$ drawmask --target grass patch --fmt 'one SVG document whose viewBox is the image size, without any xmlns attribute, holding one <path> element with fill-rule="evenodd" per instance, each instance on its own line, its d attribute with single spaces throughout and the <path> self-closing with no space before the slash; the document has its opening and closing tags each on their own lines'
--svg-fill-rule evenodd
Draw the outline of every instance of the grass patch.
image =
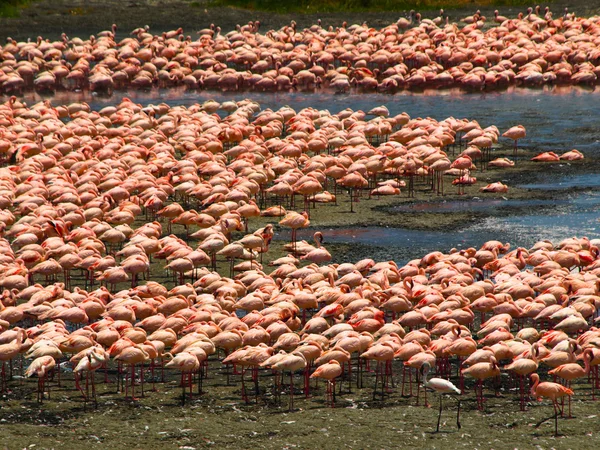
<svg viewBox="0 0 600 450">
<path fill-rule="evenodd" d="M 21 9 L 28 7 L 32 0 L 0 0 L 0 17 L 10 18 L 13 17 L 19 17 Z"/>
<path fill-rule="evenodd" d="M 283 2 L 279 0 L 214 0 L 210 6 L 227 6 L 259 11 L 271 12 L 284 14 L 293 13 L 313 13 L 375 12 L 400 11 L 413 9 L 428 10 L 443 8 L 454 9 L 464 7 L 491 6 L 513 6 L 529 4 L 528 0 L 323 0 L 316 2 L 312 0 L 298 0 L 294 2 Z"/>
</svg>

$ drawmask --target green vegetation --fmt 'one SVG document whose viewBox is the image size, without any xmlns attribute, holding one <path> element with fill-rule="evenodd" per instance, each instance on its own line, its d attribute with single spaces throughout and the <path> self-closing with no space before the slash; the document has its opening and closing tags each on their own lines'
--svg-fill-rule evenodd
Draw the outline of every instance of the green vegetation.
<svg viewBox="0 0 600 450">
<path fill-rule="evenodd" d="M 452 400 L 446 399 L 440 433 L 435 433 L 438 397 L 430 392 L 431 409 L 423 407 L 423 395 L 418 407 L 415 398 L 402 397 L 399 385 L 383 400 L 373 398 L 374 373 L 363 373 L 364 386 L 361 390 L 353 386 L 350 394 L 346 381 L 333 409 L 324 404 L 325 384 L 320 381 L 318 389 L 311 388 L 311 399 L 297 392 L 294 412 L 288 412 L 288 393 L 283 391 L 278 402 L 273 393 L 273 376 L 264 369 L 259 373 L 261 394 L 257 402 L 252 394 L 248 406 L 240 398 L 240 375 L 231 375 L 231 386 L 226 385 L 221 364 L 211 357 L 208 377 L 203 386 L 205 394 L 187 402 L 185 407 L 180 406 L 181 389 L 178 385 L 178 374 L 167 369 L 168 382 L 157 384 L 158 392 L 148 392 L 152 384 L 147 380 L 146 395 L 137 402 L 126 401 L 122 393 L 116 394 L 115 373 L 109 373 L 111 384 L 103 384 L 100 372 L 97 376 L 98 409 L 89 404 L 86 408 L 74 387 L 71 374 L 63 374 L 63 387 L 58 387 L 56 381 L 51 382 L 51 398 L 40 405 L 35 402 L 36 379 L 11 382 L 11 393 L 2 397 L 0 448 L 60 449 L 72 448 L 199 449 L 380 449 L 384 448 L 423 449 L 462 449 L 567 448 L 578 450 L 593 448 L 600 430 L 600 423 L 597 419 L 597 403 L 590 399 L 590 386 L 582 381 L 575 384 L 571 419 L 559 418 L 559 437 L 554 437 L 553 409 L 549 401 L 528 403 L 526 412 L 519 412 L 516 388 L 502 389 L 497 398 L 490 386 L 485 388 L 485 412 L 476 411 L 472 382 L 467 380 L 467 393 L 462 396 L 460 431 L 455 426 L 456 409 Z M 396 382 L 400 382 L 401 367 L 397 361 L 394 370 Z M 295 381 L 299 389 L 302 382 L 298 374 Z M 136 392 L 141 395 L 141 386 L 136 386 Z"/>
<path fill-rule="evenodd" d="M 481 6 L 502 6 L 531 4 L 530 0 L 322 0 L 318 1 L 310 0 L 297 0 L 293 2 L 283 2 L 279 0 L 214 0 L 210 6 L 229 6 L 253 10 L 280 13 L 315 13 L 338 12 L 373 12 L 400 11 L 414 9 L 424 10 L 442 8 L 455 8 Z"/>
<path fill-rule="evenodd" d="M 19 17 L 21 9 L 26 7 L 30 4 L 32 0 L 0 0 L 0 17 Z"/>
</svg>

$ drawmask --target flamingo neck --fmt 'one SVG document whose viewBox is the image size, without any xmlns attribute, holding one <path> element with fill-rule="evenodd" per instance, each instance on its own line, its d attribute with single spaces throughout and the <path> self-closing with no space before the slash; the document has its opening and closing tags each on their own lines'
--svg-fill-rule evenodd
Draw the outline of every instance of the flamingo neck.
<svg viewBox="0 0 600 450">
<path fill-rule="evenodd" d="M 537 395 L 536 393 L 539 382 L 539 377 L 537 377 L 536 376 L 535 381 L 531 388 L 531 394 L 532 396 L 536 396 Z"/>
<path fill-rule="evenodd" d="M 588 352 L 587 351 L 584 355 L 584 369 L 586 374 L 589 374 L 591 367 L 590 362 L 593 356 Z"/>
<path fill-rule="evenodd" d="M 425 366 L 423 372 L 423 385 L 426 386 L 427 386 L 428 380 L 429 367 Z"/>
</svg>

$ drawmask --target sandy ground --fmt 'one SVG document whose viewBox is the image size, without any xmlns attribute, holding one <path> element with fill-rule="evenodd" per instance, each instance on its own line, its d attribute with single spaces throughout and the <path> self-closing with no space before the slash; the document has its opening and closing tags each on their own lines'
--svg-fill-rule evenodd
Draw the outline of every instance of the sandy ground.
<svg viewBox="0 0 600 450">
<path fill-rule="evenodd" d="M 118 36 L 123 37 L 133 29 L 148 24 L 153 32 L 161 32 L 182 27 L 186 33 L 192 34 L 214 22 L 225 31 L 233 29 L 236 24 L 243 24 L 250 20 L 260 20 L 263 29 L 278 28 L 295 20 L 300 28 L 316 23 L 317 19 L 322 19 L 324 26 L 340 26 L 344 20 L 350 23 L 361 23 L 365 21 L 373 27 L 382 27 L 405 15 L 407 11 L 368 13 L 332 13 L 310 14 L 309 9 L 305 15 L 276 14 L 221 7 L 210 7 L 210 0 L 38 0 L 23 10 L 19 18 L 0 19 L 0 40 L 10 36 L 17 39 L 35 38 L 40 35 L 54 39 L 64 32 L 71 36 L 87 36 L 110 27 L 113 22 L 119 26 Z M 558 0 L 551 3 L 551 9 L 555 15 L 561 14 L 565 6 L 583 16 L 597 14 L 600 10 L 600 2 L 586 2 L 582 0 Z M 470 8 L 445 10 L 451 21 L 472 13 L 478 8 L 474 6 Z M 502 14 L 511 17 L 525 11 L 526 7 L 499 7 Z M 479 7 L 484 15 L 492 18 L 494 7 Z M 423 17 L 433 17 L 437 15 L 437 11 L 422 11 Z"/>
</svg>

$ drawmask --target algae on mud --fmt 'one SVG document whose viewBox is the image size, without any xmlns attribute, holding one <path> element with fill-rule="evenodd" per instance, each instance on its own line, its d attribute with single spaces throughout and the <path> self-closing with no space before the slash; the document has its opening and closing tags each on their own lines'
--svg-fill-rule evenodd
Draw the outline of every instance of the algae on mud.
<svg viewBox="0 0 600 450">
<path fill-rule="evenodd" d="M 63 32 L 71 36 L 84 36 L 108 29 L 115 21 L 119 26 L 118 34 L 124 36 L 133 29 L 148 24 L 153 32 L 161 32 L 182 27 L 189 35 L 213 22 L 226 31 L 233 30 L 237 24 L 244 24 L 251 20 L 259 20 L 264 28 L 279 28 L 295 20 L 300 28 L 312 25 L 322 18 L 324 26 L 340 26 L 345 20 L 349 23 L 362 23 L 366 21 L 370 26 L 380 27 L 407 15 L 410 8 L 420 11 L 425 19 L 439 16 L 438 10 L 424 7 L 427 2 L 407 0 L 392 11 L 343 11 L 314 13 L 308 9 L 301 14 L 284 12 L 276 13 L 224 6 L 217 6 L 209 0 L 35 0 L 19 11 L 18 17 L 0 18 L 0 38 L 12 37 L 18 39 L 33 38 L 38 35 L 46 37 L 59 37 Z M 451 20 L 456 20 L 479 9 L 486 17 L 493 17 L 495 9 L 500 9 L 503 15 L 514 16 L 526 10 L 526 4 L 520 0 L 501 0 L 494 2 L 483 0 L 461 1 L 445 7 L 445 12 Z M 596 2 L 588 2 L 581 0 L 555 0 L 549 5 L 557 17 L 567 7 L 581 16 L 590 16 L 600 12 L 600 5 Z M 415 3 L 414 9 L 408 5 Z"/>
<path fill-rule="evenodd" d="M 530 401 L 526 412 L 518 412 L 518 389 L 502 390 L 497 398 L 491 389 L 486 393 L 485 412 L 477 411 L 471 384 L 462 399 L 461 430 L 456 430 L 454 405 L 444 411 L 440 433 L 434 433 L 437 415 L 436 396 L 430 395 L 433 407 L 416 406 L 414 398 L 401 397 L 399 385 L 385 401 L 372 400 L 373 374 L 365 375 L 363 389 L 352 388 L 351 395 L 346 388 L 337 397 L 337 406 L 334 410 L 325 404 L 325 388 L 322 382 L 309 399 L 297 398 L 295 412 L 288 412 L 286 395 L 282 393 L 282 404 L 275 404 L 269 393 L 256 404 L 245 405 L 239 396 L 239 376 L 234 378 L 235 386 L 227 387 L 213 360 L 204 386 L 206 393 L 181 407 L 179 402 L 180 390 L 173 379 L 156 392 L 150 392 L 137 403 L 130 403 L 114 392 L 114 384 L 99 386 L 99 407 L 84 409 L 81 399 L 70 383 L 64 388 L 52 388 L 51 399 L 40 406 L 33 402 L 35 381 L 27 381 L 2 399 L 0 447 L 13 448 L 69 448 L 100 445 L 112 448 L 226 448 L 297 449 L 324 448 L 416 448 L 493 448 L 497 449 L 532 448 L 589 448 L 600 432 L 600 424 L 594 402 L 589 396 L 589 385 L 580 382 L 574 386 L 573 419 L 560 419 L 559 437 L 553 437 L 553 420 L 536 425 L 553 414 L 551 403 Z M 269 374 L 261 374 L 260 385 L 265 393 L 273 383 Z M 399 374 L 401 369 L 396 365 L 394 373 Z"/>
</svg>

